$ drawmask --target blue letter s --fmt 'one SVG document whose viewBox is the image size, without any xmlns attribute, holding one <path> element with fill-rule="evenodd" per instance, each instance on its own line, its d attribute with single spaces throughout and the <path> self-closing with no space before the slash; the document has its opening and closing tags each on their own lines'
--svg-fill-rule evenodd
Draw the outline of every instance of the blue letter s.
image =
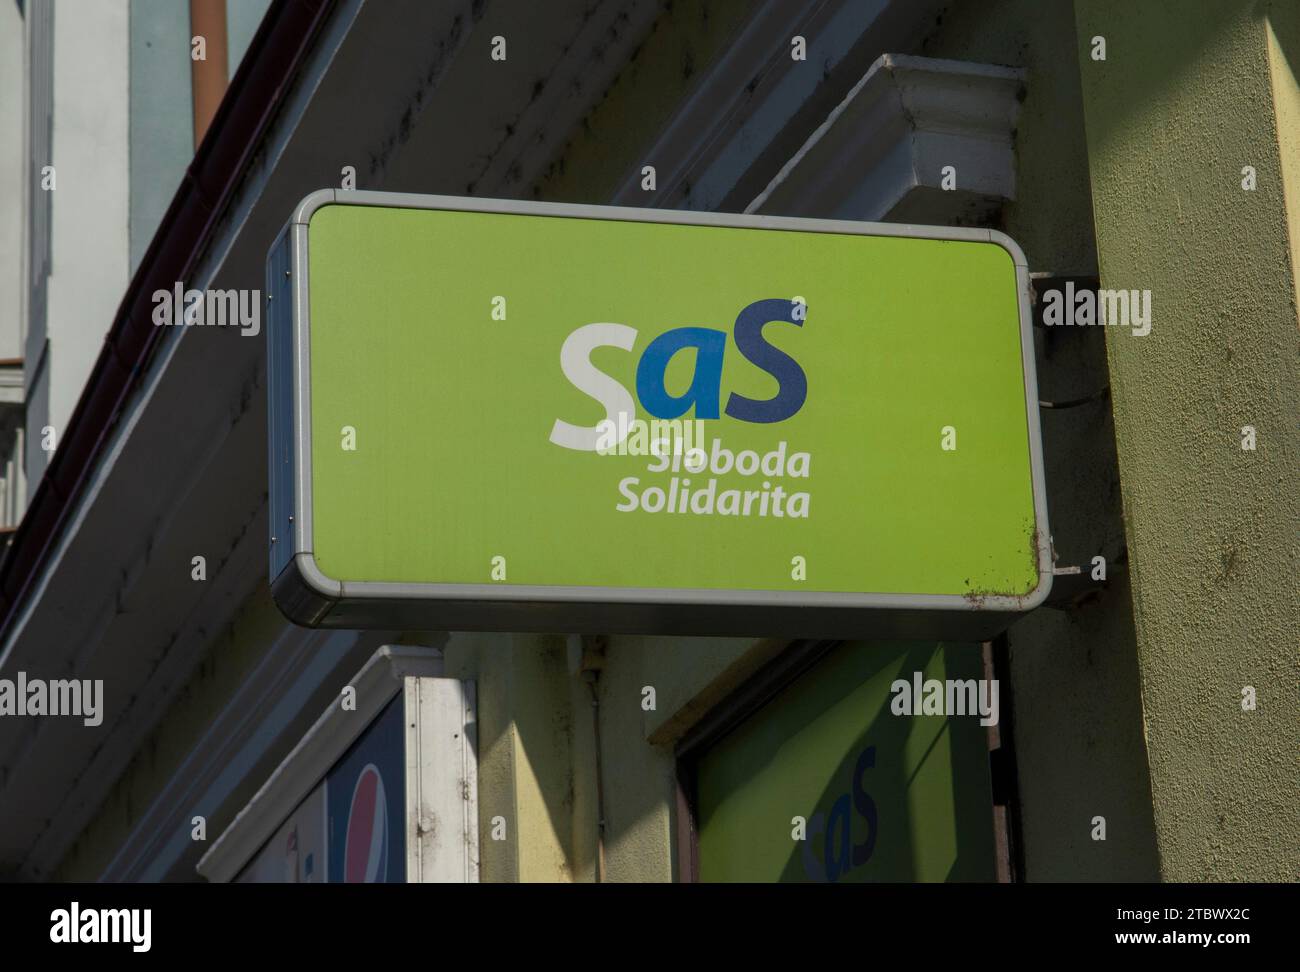
<svg viewBox="0 0 1300 972">
<path fill-rule="evenodd" d="M 727 415 L 740 420 L 756 423 L 771 423 L 783 421 L 799 411 L 807 398 L 807 381 L 805 373 L 793 358 L 764 340 L 762 331 L 767 322 L 782 321 L 802 326 L 803 321 L 794 317 L 794 301 L 782 299 L 763 299 L 750 304 L 738 314 L 734 328 L 736 344 L 745 358 L 777 379 L 780 390 L 773 399 L 755 400 L 732 392 L 726 407 Z"/>
</svg>

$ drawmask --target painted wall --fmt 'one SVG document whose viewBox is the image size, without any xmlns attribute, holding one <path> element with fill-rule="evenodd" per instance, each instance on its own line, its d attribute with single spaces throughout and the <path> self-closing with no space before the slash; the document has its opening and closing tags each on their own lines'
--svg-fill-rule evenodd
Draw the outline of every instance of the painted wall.
<svg viewBox="0 0 1300 972">
<path fill-rule="evenodd" d="M 1300 37 L 1294 3 L 1223 3 L 1216 0 L 1080 0 L 1076 7 L 1079 41 L 1106 37 L 1106 61 L 1080 60 L 1102 286 L 1152 290 L 1153 330 L 1143 339 L 1108 329 L 1107 341 L 1127 538 L 1132 563 L 1139 667 L 1162 878 L 1169 880 L 1294 880 L 1300 863 L 1300 817 L 1295 812 L 1296 677 L 1300 603 L 1296 590 L 1300 553 L 1295 476 L 1300 464 L 1296 420 L 1300 407 L 1297 349 L 1295 198 L 1284 193 L 1297 174 L 1295 130 L 1279 135 L 1278 119 L 1294 118 Z M 1256 168 L 1259 188 L 1243 192 L 1241 168 Z M 1242 687 L 1254 686 L 1259 707 L 1242 711 Z M 1256 428 L 1257 449 L 1243 452 L 1241 428 Z"/>
<path fill-rule="evenodd" d="M 1110 401 L 1106 398 L 1077 408 L 1040 410 L 1050 522 L 1059 565 L 1090 565 L 1094 555 L 1106 557 L 1109 586 L 1069 610 L 1042 608 L 1009 629 L 1010 699 L 1017 772 L 1024 878 L 1031 880 L 1155 880 L 1158 873 L 1142 721 L 1131 594 L 1124 564 L 1125 548 Z M 1021 244 L 1033 273 L 1088 276 L 1097 272 L 1072 4 L 1067 0 L 997 0 L 978 4 L 951 3 L 915 54 L 1021 67 L 1026 71 L 1025 95 L 1016 129 L 1016 200 L 1003 208 L 1001 228 Z M 1103 333 L 1095 329 L 1038 330 L 1036 353 L 1040 398 L 1060 402 L 1088 396 L 1107 385 Z M 1090 838 L 1095 815 L 1107 819 L 1107 840 Z"/>
<path fill-rule="evenodd" d="M 1266 21 L 1269 67 L 1278 142 L 1280 171 L 1287 224 L 1292 277 L 1295 284 L 1296 304 L 1300 307 L 1300 53 L 1297 49 L 1297 39 L 1300 35 L 1300 6 L 1275 3 L 1269 10 Z"/>
<path fill-rule="evenodd" d="M 477 679 L 479 689 L 479 797 L 482 881 L 594 881 L 596 874 L 598 818 L 592 692 L 571 663 L 570 640 L 559 636 L 455 634 L 444 648 L 448 676 Z M 737 639 L 614 637 L 607 641 L 595 686 L 604 777 L 605 875 L 607 881 L 670 881 L 676 873 L 673 745 L 694 722 L 775 654 L 781 644 Z M 506 819 L 506 840 L 491 840 L 494 816 Z M 655 688 L 655 709 L 644 708 L 645 687 Z"/>
<path fill-rule="evenodd" d="M 193 152 L 193 118 L 188 4 L 177 3 L 172 0 L 130 0 L 130 267 L 133 273 L 152 239 L 158 225 L 176 191 Z"/>
<path fill-rule="evenodd" d="M 24 150 L 24 117 L 27 92 L 24 80 L 24 26 L 22 16 L 15 4 L 2 4 L 0 8 L 0 358 L 21 358 L 23 331 L 19 320 L 23 304 L 21 297 L 23 274 L 22 244 L 24 237 L 23 185 L 26 169 Z"/>
<path fill-rule="evenodd" d="M 53 158 L 57 179 L 52 201 L 52 255 L 47 314 L 43 329 L 35 321 L 27 339 L 28 368 L 35 367 L 45 340 L 50 341 L 44 374 L 36 383 L 45 382 L 49 413 L 29 415 L 27 471 L 33 490 L 49 456 L 42 448 L 41 426 L 49 424 L 60 438 L 101 347 L 103 336 L 124 290 L 128 274 L 128 7 L 124 4 L 57 6 L 54 17 Z"/>
<path fill-rule="evenodd" d="M 233 78 L 248 46 L 270 4 L 270 0 L 226 0 L 227 18 L 227 78 Z"/>
<path fill-rule="evenodd" d="M 174 0 L 130 0 L 130 268 L 135 271 L 178 187 L 194 151 L 190 5 Z M 227 0 L 227 78 L 232 78 L 271 0 Z"/>
</svg>

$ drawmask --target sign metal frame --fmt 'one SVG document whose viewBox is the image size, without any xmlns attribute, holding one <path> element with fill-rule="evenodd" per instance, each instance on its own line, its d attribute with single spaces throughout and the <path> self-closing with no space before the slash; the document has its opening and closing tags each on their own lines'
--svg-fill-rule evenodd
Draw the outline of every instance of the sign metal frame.
<svg viewBox="0 0 1300 972">
<path fill-rule="evenodd" d="M 1053 568 L 1045 489 L 1027 260 L 1019 246 L 1008 235 L 989 229 L 665 210 L 349 190 L 314 191 L 301 202 L 269 251 L 267 262 L 270 516 L 270 576 L 274 601 L 291 621 L 311 627 L 760 636 L 950 638 L 984 641 L 1005 629 L 1016 617 L 1042 604 L 1050 592 Z M 314 561 L 312 536 L 311 374 L 308 227 L 314 212 L 331 205 L 455 211 L 991 243 L 1008 251 L 1015 266 L 1033 507 L 1038 585 L 1027 594 L 904 594 L 564 586 L 473 583 L 398 583 L 342 580 L 326 576 Z"/>
</svg>

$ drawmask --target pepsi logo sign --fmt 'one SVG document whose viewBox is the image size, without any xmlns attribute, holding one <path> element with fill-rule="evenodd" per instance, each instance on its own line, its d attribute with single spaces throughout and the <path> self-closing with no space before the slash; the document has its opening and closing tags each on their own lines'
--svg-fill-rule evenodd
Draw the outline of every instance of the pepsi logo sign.
<svg viewBox="0 0 1300 972">
<path fill-rule="evenodd" d="M 381 883 L 387 880 L 389 834 L 387 801 L 382 776 L 374 763 L 365 766 L 359 775 L 353 792 L 347 821 L 344 857 L 344 881 L 348 883 Z"/>
</svg>

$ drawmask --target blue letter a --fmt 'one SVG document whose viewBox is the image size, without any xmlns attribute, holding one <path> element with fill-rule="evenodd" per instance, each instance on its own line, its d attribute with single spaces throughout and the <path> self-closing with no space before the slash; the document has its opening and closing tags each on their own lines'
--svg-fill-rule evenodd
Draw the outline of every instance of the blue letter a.
<svg viewBox="0 0 1300 972">
<path fill-rule="evenodd" d="M 717 419 L 719 415 L 720 386 L 726 338 L 725 332 L 707 328 L 683 327 L 663 333 L 647 346 L 638 365 L 636 380 L 637 394 L 643 408 L 655 418 L 672 419 L 682 416 L 694 404 L 696 419 Z M 694 375 L 690 387 L 682 396 L 676 397 L 668 395 L 665 385 L 666 370 L 673 356 L 687 346 L 697 349 Z"/>
</svg>

